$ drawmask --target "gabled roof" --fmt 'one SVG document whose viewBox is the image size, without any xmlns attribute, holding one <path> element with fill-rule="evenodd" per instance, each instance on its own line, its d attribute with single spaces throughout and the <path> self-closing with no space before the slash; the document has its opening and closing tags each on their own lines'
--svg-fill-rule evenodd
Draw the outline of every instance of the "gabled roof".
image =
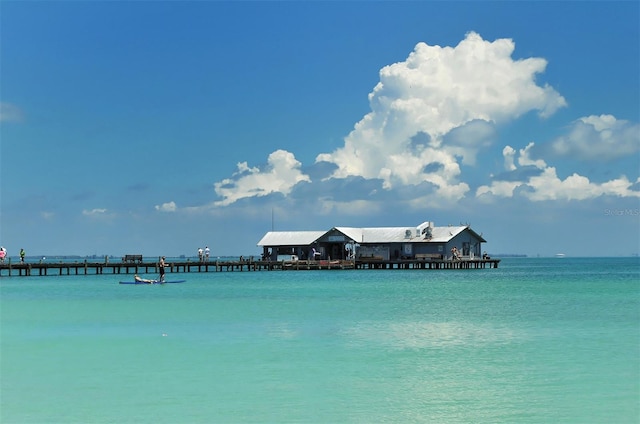
<svg viewBox="0 0 640 424">
<path fill-rule="evenodd" d="M 468 228 L 481 241 L 486 242 L 481 236 L 474 232 L 467 226 L 447 226 L 445 227 L 432 227 L 431 238 L 429 239 L 423 235 L 417 235 L 415 227 L 388 227 L 366 228 L 340 227 L 335 227 L 335 230 L 339 231 L 349 238 L 359 243 L 365 243 L 418 242 L 447 242 Z"/>
<path fill-rule="evenodd" d="M 432 235 L 431 242 L 447 242 L 461 233 L 466 230 L 470 232 L 477 238 L 482 242 L 486 242 L 482 236 L 478 234 L 469 227 L 467 226 L 453 226 L 449 227 L 434 227 L 432 230 Z"/>
<path fill-rule="evenodd" d="M 293 231 L 269 232 L 258 242 L 257 246 L 306 246 L 310 245 L 328 233 L 335 231 L 342 233 L 348 238 L 358 243 L 416 243 L 446 243 L 464 231 L 467 230 L 482 242 L 486 242 L 483 237 L 475 232 L 468 226 L 455 226 L 431 227 L 431 238 L 426 238 L 422 231 L 427 227 L 422 224 L 417 227 L 382 227 L 366 228 L 344 227 L 335 227 L 328 231 Z"/>
<path fill-rule="evenodd" d="M 270 231 L 258 242 L 257 246 L 297 246 L 310 245 L 327 232 L 325 231 L 280 231 L 276 232 Z"/>
</svg>

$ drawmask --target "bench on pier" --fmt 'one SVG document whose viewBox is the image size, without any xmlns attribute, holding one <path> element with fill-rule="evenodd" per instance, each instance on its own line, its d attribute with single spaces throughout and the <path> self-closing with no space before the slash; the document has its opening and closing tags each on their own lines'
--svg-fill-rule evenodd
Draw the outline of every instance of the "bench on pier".
<svg viewBox="0 0 640 424">
<path fill-rule="evenodd" d="M 125 263 L 142 263 L 143 259 L 143 255 L 133 255 L 127 254 L 122 258 L 122 262 Z"/>
<path fill-rule="evenodd" d="M 436 253 L 423 253 L 419 254 L 416 254 L 415 257 L 416 260 L 423 260 L 423 261 L 428 259 L 431 260 L 442 260 L 443 258 L 442 254 Z"/>
</svg>

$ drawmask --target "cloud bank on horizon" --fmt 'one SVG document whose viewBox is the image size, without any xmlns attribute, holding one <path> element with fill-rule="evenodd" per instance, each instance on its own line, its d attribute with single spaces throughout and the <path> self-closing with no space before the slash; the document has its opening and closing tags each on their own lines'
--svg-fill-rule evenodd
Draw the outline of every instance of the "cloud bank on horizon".
<svg viewBox="0 0 640 424">
<path fill-rule="evenodd" d="M 596 182 L 575 172 L 563 179 L 547 160 L 568 156 L 583 161 L 611 161 L 640 152 L 640 125 L 605 114 L 582 117 L 569 124 L 565 135 L 541 145 L 531 142 L 519 151 L 508 145 L 503 148 L 504 173 L 486 175 L 487 182 L 472 189 L 462 170 L 462 165 L 475 166 L 478 153 L 492 146 L 496 128 L 533 111 L 543 120 L 568 105 L 566 99 L 548 84 L 538 85 L 535 78 L 546 70 L 547 60 L 540 58 L 512 59 L 516 44 L 511 39 L 485 40 L 477 33 L 471 31 L 456 47 L 431 46 L 423 42 L 418 43 L 405 61 L 383 67 L 380 71 L 380 80 L 369 95 L 370 112 L 363 117 L 345 138 L 343 146 L 331 152 L 318 154 L 314 164 L 304 167 L 291 151 L 277 150 L 270 154 L 265 165 L 251 167 L 245 162 L 239 163 L 233 176 L 213 184 L 219 199 L 208 205 L 189 209 L 209 209 L 229 206 L 241 200 L 274 195 L 293 197 L 303 184 L 309 184 L 317 191 L 326 211 L 339 209 L 345 213 L 356 205 L 360 208 L 372 208 L 377 200 L 388 199 L 391 189 L 395 189 L 394 200 L 419 207 L 425 202 L 443 207 L 470 196 L 489 202 L 502 198 L 520 196 L 531 201 L 556 200 L 583 200 L 605 195 L 623 197 L 640 198 L 640 177 L 620 175 L 608 181 Z M 350 198 L 341 200 L 333 196 L 335 187 L 358 186 L 359 190 L 349 190 Z M 173 200 L 156 206 L 157 211 L 174 212 L 180 209 Z M 406 187 L 418 187 L 418 197 L 415 190 L 406 191 Z"/>
<path fill-rule="evenodd" d="M 538 85 L 535 78 L 546 70 L 547 62 L 542 58 L 513 59 L 515 44 L 511 39 L 485 40 L 477 33 L 471 31 L 456 47 L 431 46 L 423 42 L 418 43 L 405 61 L 383 67 L 379 72 L 380 80 L 368 96 L 371 109 L 345 138 L 343 146 L 331 152 L 318 154 L 314 164 L 304 167 L 291 151 L 277 150 L 270 154 L 264 167 L 251 167 L 245 162 L 239 163 L 235 174 L 213 185 L 219 199 L 197 210 L 225 207 L 242 200 L 272 195 L 291 196 L 305 184 L 309 184 L 318 192 L 327 212 L 340 205 L 361 208 L 375 208 L 375 202 L 388 197 L 383 194 L 395 189 L 394 200 L 419 207 L 427 197 L 432 207 L 446 206 L 466 197 L 475 197 L 487 202 L 509 197 L 522 197 L 531 201 L 556 200 L 583 200 L 601 196 L 640 197 L 640 177 L 620 175 L 608 181 L 596 182 L 575 172 L 563 179 L 548 161 L 563 157 L 595 162 L 610 161 L 640 152 L 640 125 L 604 114 L 578 118 L 567 126 L 565 135 L 539 145 L 535 140 L 519 151 L 507 144 L 503 150 L 504 172 L 486 175 L 487 181 L 473 189 L 463 173 L 462 166 L 475 166 L 477 155 L 493 144 L 498 127 L 533 111 L 543 120 L 568 105 L 566 99 L 548 84 Z M 333 188 L 351 186 L 349 199 L 338 199 Z M 179 207 L 172 201 L 155 207 L 159 211 L 175 212 Z M 418 190 L 401 190 L 411 186 Z"/>
</svg>

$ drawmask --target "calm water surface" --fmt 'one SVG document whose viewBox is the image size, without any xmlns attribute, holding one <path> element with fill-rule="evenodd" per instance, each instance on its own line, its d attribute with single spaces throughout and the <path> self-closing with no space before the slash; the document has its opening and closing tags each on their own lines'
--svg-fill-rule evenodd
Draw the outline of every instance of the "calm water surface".
<svg viewBox="0 0 640 424">
<path fill-rule="evenodd" d="M 638 423 L 640 419 L 640 266 L 639 258 L 559 259 L 503 259 L 499 269 L 461 270 L 264 271 L 179 274 L 187 283 L 166 285 L 119 285 L 122 275 L 25 277 L 0 277 L 0 423 L 257 423 L 270 422 L 346 423 L 383 422 L 493 423 Z"/>
</svg>

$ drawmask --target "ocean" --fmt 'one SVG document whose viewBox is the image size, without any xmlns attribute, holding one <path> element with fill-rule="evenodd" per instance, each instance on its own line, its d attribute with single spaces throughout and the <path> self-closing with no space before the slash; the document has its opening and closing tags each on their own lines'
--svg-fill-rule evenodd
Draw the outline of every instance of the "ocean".
<svg viewBox="0 0 640 424">
<path fill-rule="evenodd" d="M 0 423 L 25 423 L 640 423 L 640 258 L 560 258 L 504 258 L 497 269 L 463 270 L 373 270 L 224 272 L 169 274 L 169 279 L 187 279 L 183 284 L 149 285 L 119 285 L 123 275 L 0 277 Z"/>
</svg>

